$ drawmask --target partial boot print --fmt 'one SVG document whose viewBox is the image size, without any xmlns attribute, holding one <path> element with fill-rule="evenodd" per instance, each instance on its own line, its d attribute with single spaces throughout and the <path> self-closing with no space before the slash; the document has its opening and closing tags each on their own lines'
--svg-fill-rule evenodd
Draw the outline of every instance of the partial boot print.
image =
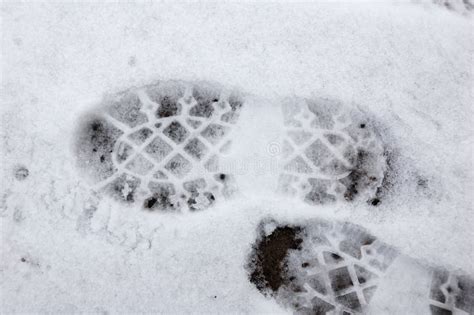
<svg viewBox="0 0 474 315">
<path fill-rule="evenodd" d="M 219 156 L 222 151 L 228 149 L 231 143 L 228 138 L 229 132 L 238 119 L 243 102 L 242 94 L 205 82 L 193 83 L 177 81 L 167 81 L 126 91 L 113 96 L 106 100 L 94 111 L 86 115 L 78 131 L 78 139 L 75 146 L 79 169 L 84 176 L 95 184 L 95 188 L 118 200 L 131 204 L 141 204 L 144 208 L 152 210 L 177 210 L 181 209 L 198 210 L 208 208 L 219 198 L 229 196 L 236 189 L 232 174 L 219 173 Z"/>
<path fill-rule="evenodd" d="M 422 294 L 421 305 L 414 312 L 418 314 L 472 314 L 474 307 L 474 279 L 462 274 L 423 264 L 418 268 L 419 263 L 399 253 L 394 247 L 382 242 L 361 227 L 347 222 L 332 222 L 324 220 L 308 220 L 305 224 L 285 225 L 269 219 L 262 222 L 257 230 L 258 236 L 250 255 L 248 265 L 249 279 L 263 294 L 274 298 L 283 306 L 292 310 L 298 314 L 377 314 L 377 307 L 371 308 L 373 299 L 375 304 L 386 298 L 394 298 L 412 288 L 393 289 L 393 280 L 400 282 L 398 273 L 408 273 L 410 269 L 422 268 L 423 272 L 419 273 L 420 281 L 417 290 Z"/>
<path fill-rule="evenodd" d="M 311 204 L 323 204 L 340 200 L 351 201 L 360 198 L 376 205 L 380 202 L 378 195 L 382 188 L 387 166 L 384 146 L 372 122 L 366 114 L 355 108 L 348 108 L 338 101 L 320 98 L 307 99 L 295 98 L 287 98 L 282 105 L 284 123 L 286 130 L 286 138 L 283 143 L 283 171 L 280 176 L 279 185 L 281 191 L 291 195 L 297 195 L 302 199 Z"/>
</svg>

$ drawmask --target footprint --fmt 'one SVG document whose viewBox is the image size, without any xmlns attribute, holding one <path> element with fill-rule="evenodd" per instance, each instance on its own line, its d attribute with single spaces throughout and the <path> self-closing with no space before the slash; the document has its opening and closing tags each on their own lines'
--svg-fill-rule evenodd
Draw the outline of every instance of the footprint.
<svg viewBox="0 0 474 315">
<path fill-rule="evenodd" d="M 467 15 L 473 10 L 474 10 L 474 2 L 471 0 L 433 0 L 432 2 L 437 5 L 442 6 L 449 10 L 457 12 L 462 14 Z"/>
<path fill-rule="evenodd" d="M 288 98 L 283 102 L 282 109 L 286 136 L 283 142 L 282 156 L 283 160 L 283 170 L 279 180 L 279 190 L 290 195 L 298 195 L 308 203 L 317 204 L 323 204 L 340 200 L 352 201 L 359 198 L 365 199 L 375 206 L 380 202 L 379 195 L 387 178 L 386 173 L 388 168 L 386 150 L 371 120 L 361 111 L 355 108 L 348 108 L 338 101 L 320 98 L 307 99 L 295 98 Z"/>
<path fill-rule="evenodd" d="M 474 314 L 474 278 L 441 268 L 424 265 L 399 253 L 395 248 L 382 242 L 361 227 L 347 222 L 333 222 L 317 219 L 298 225 L 285 225 L 269 219 L 261 222 L 257 231 L 258 236 L 248 260 L 249 279 L 261 293 L 274 298 L 283 306 L 291 309 L 298 314 L 362 314 L 370 310 L 369 305 L 384 299 L 395 299 L 399 296 L 407 295 L 411 297 L 415 291 L 420 294 L 421 312 L 429 314 Z M 402 276 L 408 274 L 414 269 L 414 275 L 420 279 L 410 279 L 415 285 L 404 285 Z M 405 313 L 412 313 L 410 309 L 411 305 L 403 305 Z M 387 306 L 386 300 L 380 304 Z M 393 284 L 401 283 L 401 287 Z M 410 298 L 408 304 L 414 301 Z"/>
<path fill-rule="evenodd" d="M 94 110 L 83 117 L 77 132 L 75 147 L 79 170 L 84 177 L 93 182 L 95 189 L 102 191 L 116 200 L 131 204 L 139 204 L 149 210 L 199 210 L 207 208 L 216 202 L 218 198 L 230 196 L 236 189 L 232 174 L 219 172 L 219 155 L 222 149 L 228 149 L 229 144 L 228 135 L 237 121 L 244 102 L 242 95 L 235 91 L 229 91 L 219 86 L 203 82 L 196 83 L 176 81 L 167 81 L 125 91 L 107 98 Z"/>
</svg>

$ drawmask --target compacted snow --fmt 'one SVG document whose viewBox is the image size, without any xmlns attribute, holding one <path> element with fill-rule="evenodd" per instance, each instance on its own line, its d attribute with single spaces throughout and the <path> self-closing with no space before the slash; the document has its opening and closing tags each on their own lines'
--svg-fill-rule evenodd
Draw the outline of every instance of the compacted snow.
<svg viewBox="0 0 474 315">
<path fill-rule="evenodd" d="M 252 264 L 262 238 L 283 240 L 278 231 L 290 233 L 287 267 L 301 286 L 307 281 L 298 270 L 310 265 L 304 253 L 309 244 L 329 230 L 316 228 L 323 222 L 349 222 L 350 233 L 335 224 L 338 242 L 348 236 L 372 235 L 360 245 L 388 244 L 387 277 L 379 282 L 373 305 L 350 309 L 375 314 L 430 314 L 423 292 L 444 269 L 464 275 L 474 275 L 472 193 L 474 189 L 472 157 L 473 135 L 472 80 L 473 24 L 467 6 L 420 3 L 287 3 L 259 4 L 83 3 L 3 3 L 2 8 L 2 176 L 0 196 L 1 242 L 0 273 L 1 313 L 292 313 L 292 289 L 273 295 L 263 292 Z M 162 170 L 176 189 L 191 175 L 206 177 L 206 190 L 192 188 L 181 190 L 184 200 L 162 199 L 163 186 L 153 186 Z M 114 102 L 121 95 L 137 95 L 148 121 L 127 117 Z M 124 158 L 119 170 L 152 184 L 134 186 L 132 179 L 98 185 Z M 325 264 L 345 258 L 353 276 L 359 270 L 341 247 Z M 209 152 L 220 156 L 219 173 L 200 158 Z M 183 106 L 179 119 L 168 113 L 169 98 Z M 162 148 L 168 146 L 182 156 L 165 164 Z M 464 297 L 455 307 L 474 308 L 472 298 Z M 192 107 L 201 125 L 193 132 Z M 305 236 L 295 242 L 295 231 L 306 228 Z M 360 301 L 365 301 L 363 286 L 356 288 Z M 325 303 L 314 301 L 321 310 L 332 311 Z M 274 250 L 277 263 L 287 254 Z M 103 131 L 89 144 L 90 132 Z M 307 118 L 321 117 L 316 127 Z M 312 131 L 315 127 L 326 130 L 318 135 Z M 267 281 L 276 291 L 280 283 Z M 104 145 L 105 139 L 123 142 Z M 211 103 L 216 112 L 203 110 Z M 156 123 L 152 115 L 162 109 Z"/>
</svg>

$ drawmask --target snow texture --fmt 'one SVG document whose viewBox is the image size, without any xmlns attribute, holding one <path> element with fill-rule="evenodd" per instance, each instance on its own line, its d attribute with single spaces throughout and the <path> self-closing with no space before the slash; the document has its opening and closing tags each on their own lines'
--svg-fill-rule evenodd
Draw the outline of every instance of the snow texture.
<svg viewBox="0 0 474 315">
<path fill-rule="evenodd" d="M 474 44 L 471 1 L 414 2 L 312 3 L 96 3 L 88 2 L 2 3 L 1 112 L 1 187 L 0 196 L 1 244 L 0 269 L 0 313 L 21 313 L 206 313 L 289 313 L 301 309 L 379 314 L 447 314 L 448 310 L 472 313 L 471 279 L 474 274 L 473 161 L 472 55 Z M 292 255 L 280 250 L 277 261 L 287 261 L 295 282 L 312 294 L 297 307 L 292 303 L 302 294 L 290 289 L 263 292 L 251 279 L 251 258 L 260 241 L 286 225 L 301 227 L 309 236 L 327 235 L 323 222 L 336 231 L 331 248 L 320 249 L 303 236 Z M 338 242 L 347 234 L 342 227 L 350 227 L 352 244 L 366 235 L 393 251 L 384 273 L 370 264 L 365 253 L 353 258 Z M 304 263 L 315 255 L 325 266 L 306 274 Z M 328 299 L 319 294 L 322 275 Z M 364 292 L 369 283 L 377 283 L 375 292 Z"/>
</svg>

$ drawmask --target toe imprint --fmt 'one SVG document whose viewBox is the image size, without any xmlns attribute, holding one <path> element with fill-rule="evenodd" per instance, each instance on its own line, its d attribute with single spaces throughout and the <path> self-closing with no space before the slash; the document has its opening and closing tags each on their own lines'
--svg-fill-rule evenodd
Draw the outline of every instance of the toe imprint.
<svg viewBox="0 0 474 315">
<path fill-rule="evenodd" d="M 311 220 L 299 225 L 283 225 L 271 220 L 265 220 L 259 226 L 257 240 L 248 259 L 247 269 L 249 273 L 249 279 L 263 294 L 273 297 L 282 305 L 290 308 L 298 314 L 360 314 L 365 312 L 378 290 L 390 290 L 390 286 L 382 285 L 393 270 L 389 268 L 401 255 L 394 247 L 382 242 L 358 225 L 342 222 L 331 222 L 323 220 Z M 427 270 L 432 270 L 432 284 L 423 289 L 426 295 L 426 313 L 430 310 L 432 314 L 472 314 L 474 307 L 474 279 L 440 268 L 425 265 Z M 392 296 L 392 292 L 382 292 L 382 296 Z M 415 265 L 420 264 L 412 260 L 408 260 Z M 411 288 L 405 288 L 408 292 Z"/>
<path fill-rule="evenodd" d="M 108 98 L 94 111 L 85 117 L 80 126 L 75 147 L 79 168 L 84 176 L 95 184 L 97 189 L 105 192 L 115 199 L 131 204 L 141 204 L 144 208 L 152 210 L 197 210 L 209 207 L 221 196 L 228 196 L 230 191 L 235 191 L 232 174 L 224 174 L 226 181 L 219 180 L 219 153 L 229 148 L 228 135 L 239 116 L 243 103 L 242 95 L 204 82 L 195 83 L 168 81 L 123 92 Z M 189 185 L 194 182 L 200 182 L 191 189 Z"/>
</svg>

